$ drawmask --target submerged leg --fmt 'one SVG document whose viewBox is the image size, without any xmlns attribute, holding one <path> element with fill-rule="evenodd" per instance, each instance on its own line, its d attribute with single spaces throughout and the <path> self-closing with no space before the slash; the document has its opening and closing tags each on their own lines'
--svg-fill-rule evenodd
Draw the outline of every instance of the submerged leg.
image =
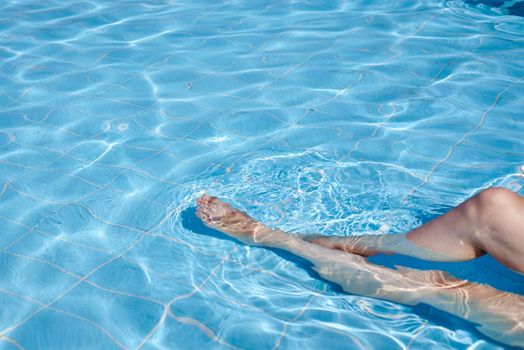
<svg viewBox="0 0 524 350">
<path fill-rule="evenodd" d="M 207 226 L 217 229 L 247 244 L 283 249 L 312 262 L 316 271 L 324 278 L 340 285 L 346 292 L 398 302 L 409 305 L 425 303 L 463 318 L 480 324 L 479 330 L 491 337 L 507 344 L 524 346 L 524 297 L 515 294 L 503 292 L 490 287 L 457 279 L 441 271 L 421 271 L 404 268 L 392 269 L 372 264 L 362 256 L 332 249 L 303 240 L 299 235 L 289 234 L 277 229 L 272 229 L 258 222 L 244 213 L 213 197 L 205 196 L 198 200 L 197 214 Z"/>
<path fill-rule="evenodd" d="M 313 262 L 323 256 L 318 254 L 319 251 L 330 252 L 345 258 L 352 257 L 359 260 L 364 261 L 363 257 L 334 250 L 317 245 L 303 240 L 297 236 L 292 234 L 288 234 L 278 229 L 272 229 L 248 216 L 247 214 L 236 209 L 214 197 L 205 195 L 198 200 L 197 215 L 207 226 L 218 230 L 229 235 L 246 244 L 256 246 L 262 246 L 285 249 L 297 255 Z"/>
<path fill-rule="evenodd" d="M 406 234 L 370 235 L 346 237 L 316 237 L 311 242 L 327 247 L 365 255 L 372 255 L 378 252 L 387 252 L 408 255 L 428 260 L 443 261 L 461 261 L 473 259 L 489 252 L 501 263 L 514 270 L 524 273 L 524 198 L 508 190 L 501 188 L 492 188 L 481 192 L 447 213 Z"/>
</svg>

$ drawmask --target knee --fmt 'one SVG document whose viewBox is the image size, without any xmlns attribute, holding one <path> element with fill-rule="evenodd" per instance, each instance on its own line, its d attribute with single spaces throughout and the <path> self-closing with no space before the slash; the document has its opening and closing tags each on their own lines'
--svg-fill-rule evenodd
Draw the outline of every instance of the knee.
<svg viewBox="0 0 524 350">
<path fill-rule="evenodd" d="M 500 209 L 506 206 L 511 204 L 514 200 L 516 195 L 511 191 L 505 188 L 499 187 L 494 187 L 482 191 L 476 196 L 478 205 L 487 209 Z"/>
<path fill-rule="evenodd" d="M 478 218 L 483 221 L 488 223 L 498 217 L 500 213 L 503 213 L 509 209 L 511 209 L 516 202 L 517 195 L 511 191 L 501 187 L 494 187 L 482 191 L 473 198 L 474 204 L 474 210 Z"/>
</svg>

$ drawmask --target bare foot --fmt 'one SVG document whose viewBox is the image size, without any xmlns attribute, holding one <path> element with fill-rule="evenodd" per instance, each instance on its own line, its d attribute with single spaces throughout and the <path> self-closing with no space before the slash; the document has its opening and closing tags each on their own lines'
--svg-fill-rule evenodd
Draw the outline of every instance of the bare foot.
<svg viewBox="0 0 524 350">
<path fill-rule="evenodd" d="M 243 212 L 232 207 L 228 204 L 223 202 L 217 198 L 206 194 L 197 200 L 197 211 L 196 215 L 203 221 L 206 226 L 216 229 L 245 243 L 253 245 L 258 243 L 260 236 L 267 232 L 271 231 L 271 229 L 255 220 Z"/>
</svg>

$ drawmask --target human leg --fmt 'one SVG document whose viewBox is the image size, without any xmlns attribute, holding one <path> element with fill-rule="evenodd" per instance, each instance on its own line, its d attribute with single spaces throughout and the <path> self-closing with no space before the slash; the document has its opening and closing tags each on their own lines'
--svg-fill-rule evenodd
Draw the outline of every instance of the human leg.
<svg viewBox="0 0 524 350">
<path fill-rule="evenodd" d="M 413 256 L 427 260 L 446 261 L 461 261 L 473 259 L 486 253 L 490 253 L 503 264 L 514 270 L 524 273 L 524 198 L 508 190 L 501 188 L 491 188 L 481 192 L 445 214 L 405 234 L 377 235 L 370 235 L 347 237 L 320 237 L 312 239 L 311 242 L 335 249 L 340 249 L 358 254 L 371 255 L 380 252 L 389 252 Z"/>
<path fill-rule="evenodd" d="M 524 346 L 524 314 L 520 311 L 524 310 L 524 297 L 515 294 L 503 292 L 490 287 L 457 279 L 441 271 L 421 271 L 405 268 L 392 269 L 372 264 L 362 256 L 331 249 L 304 240 L 298 235 L 288 234 L 280 230 L 271 229 L 214 197 L 205 196 L 198 200 L 197 214 L 206 225 L 219 230 L 247 244 L 283 249 L 312 262 L 316 271 L 324 278 L 340 285 L 346 292 L 393 301 L 409 305 L 424 303 L 480 324 L 480 331 L 506 344 Z"/>
</svg>

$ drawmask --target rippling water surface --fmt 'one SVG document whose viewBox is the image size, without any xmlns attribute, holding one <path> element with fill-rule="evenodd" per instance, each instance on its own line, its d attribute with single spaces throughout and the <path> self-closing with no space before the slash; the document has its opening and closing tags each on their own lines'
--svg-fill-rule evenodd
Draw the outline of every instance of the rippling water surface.
<svg viewBox="0 0 524 350">
<path fill-rule="evenodd" d="M 403 232 L 448 209 L 482 188 L 500 184 L 523 194 L 524 136 L 524 21 L 521 3 L 513 1 L 223 1 L 7 1 L 0 3 L 0 347 L 8 349 L 139 348 L 431 349 L 492 349 L 504 346 L 476 332 L 474 326 L 425 307 L 412 307 L 342 293 L 316 276 L 301 262 L 274 251 L 242 245 L 208 232 L 194 216 L 194 200 L 205 191 L 221 197 L 266 223 L 293 231 L 346 235 L 365 232 Z M 485 260 L 466 273 L 505 282 L 524 295 L 524 278 L 510 280 L 494 260 Z"/>
</svg>

